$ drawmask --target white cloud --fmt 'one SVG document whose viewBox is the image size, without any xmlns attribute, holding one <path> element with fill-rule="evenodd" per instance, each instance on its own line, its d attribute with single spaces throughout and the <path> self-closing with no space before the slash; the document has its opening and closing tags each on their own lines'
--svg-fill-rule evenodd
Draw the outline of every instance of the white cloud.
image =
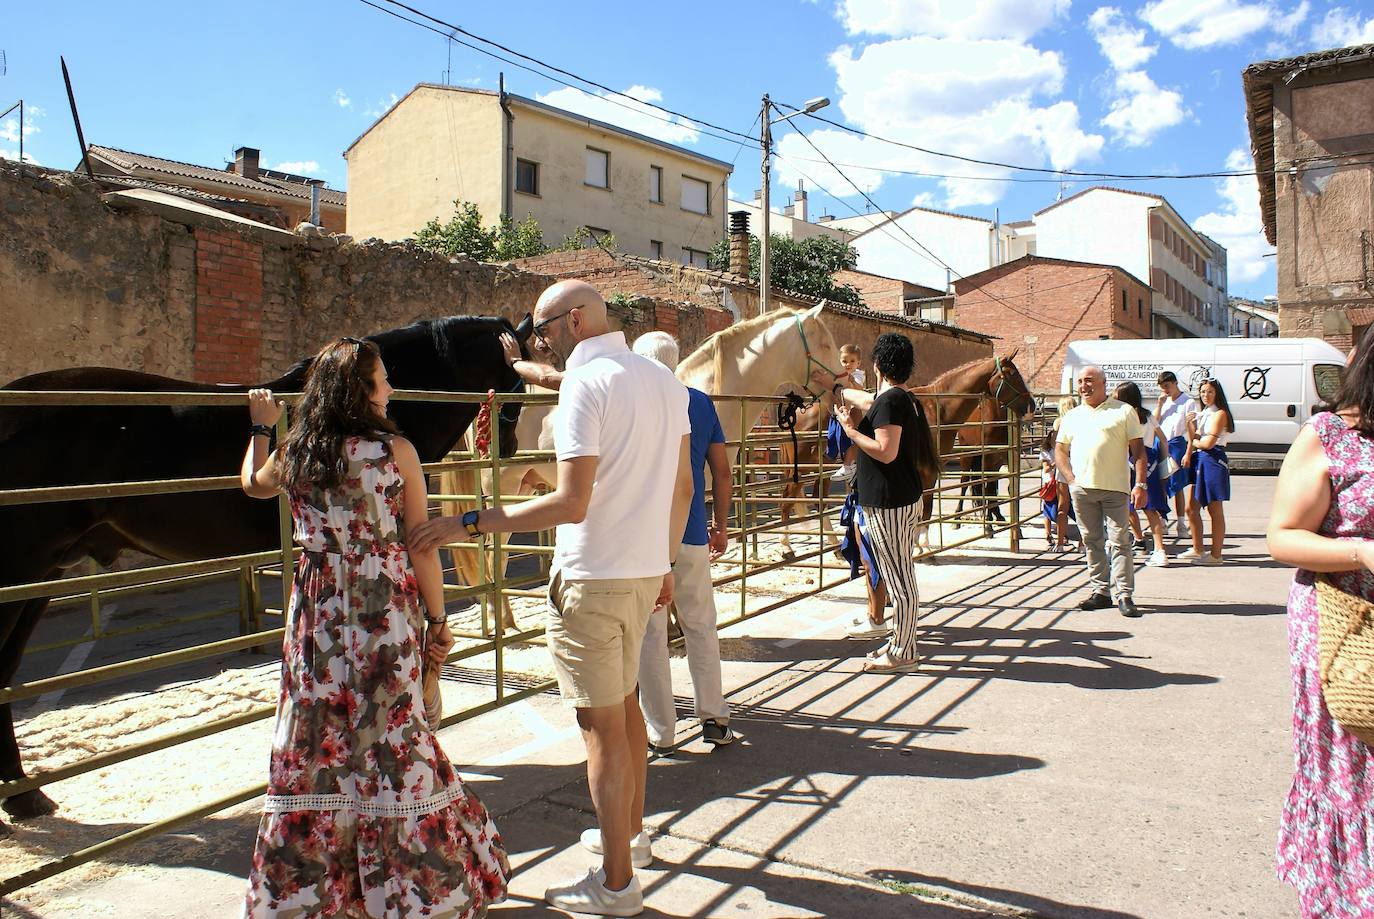
<svg viewBox="0 0 1374 919">
<path fill-rule="evenodd" d="M 660 103 L 663 98 L 662 93 L 654 88 L 635 84 L 623 92 L 631 98 L 601 94 L 592 95 L 572 88 L 563 88 L 536 97 L 538 101 L 673 144 L 695 143 L 699 136 L 698 126 L 688 120 L 669 115 L 645 103 Z"/>
<path fill-rule="evenodd" d="M 1312 32 L 1312 42 L 1320 49 L 1336 48 L 1368 43 L 1374 43 L 1374 15 L 1361 23 L 1358 12 L 1350 12 L 1340 6 L 1329 10 L 1324 18 L 1314 25 Z"/>
<path fill-rule="evenodd" d="M 15 161 L 19 161 L 19 154 L 17 149 L 11 149 L 0 147 L 0 159 L 5 159 Z M 22 161 L 31 165 L 40 166 L 42 165 L 26 151 Z"/>
<path fill-rule="evenodd" d="M 829 57 L 841 92 L 839 106 L 849 123 L 868 132 L 918 146 L 985 160 L 1066 168 L 1098 154 L 1104 138 L 1080 130 L 1076 105 L 1068 101 L 1045 106 L 1036 97 L 1055 97 L 1061 90 L 1065 74 L 1061 56 L 1020 42 L 917 36 L 870 44 L 857 54 L 851 47 L 841 47 Z M 874 191 L 896 170 L 970 176 L 941 180 L 944 208 L 994 203 L 1007 191 L 1008 170 L 939 157 L 830 129 L 813 132 L 809 137 L 837 163 L 863 164 L 869 168 L 844 170 L 866 193 Z M 844 197 L 855 194 L 848 181 L 824 164 L 798 163 L 795 170 L 780 161 L 780 175 L 796 180 L 804 170 L 828 191 Z M 778 144 L 781 157 L 816 158 L 815 152 L 799 137 L 785 133 Z M 805 118 L 797 127 L 807 129 Z"/>
<path fill-rule="evenodd" d="M 911 201 L 911 207 L 928 208 L 934 208 L 937 202 L 934 194 L 928 191 L 916 194 Z"/>
<path fill-rule="evenodd" d="M 19 120 L 17 116 L 6 119 L 0 126 L 0 141 L 6 141 L 12 143 L 17 143 L 19 139 Z M 23 127 L 23 134 L 26 139 L 36 133 L 41 133 L 41 128 L 32 121 L 35 116 L 41 114 L 41 110 L 34 112 L 27 112 Z"/>
<path fill-rule="evenodd" d="M 1273 2 L 1244 2 L 1240 0 L 1155 0 L 1144 7 L 1140 14 L 1142 19 L 1180 48 L 1195 49 L 1233 43 L 1264 29 L 1271 28 L 1281 32 L 1291 32 L 1306 16 L 1310 7 L 1306 0 L 1286 14 Z"/>
<path fill-rule="evenodd" d="M 1089 18 L 1089 29 L 1114 74 L 1108 112 L 1099 122 L 1110 130 L 1115 140 L 1127 146 L 1143 146 L 1151 142 L 1158 133 L 1184 120 L 1189 115 L 1180 93 L 1159 87 L 1141 67 L 1156 54 L 1157 46 L 1145 45 L 1145 30 L 1131 27 L 1116 7 L 1100 7 Z"/>
<path fill-rule="evenodd" d="M 347 95 L 343 89 L 340 88 L 335 90 L 334 101 L 340 108 L 350 108 L 352 105 L 352 99 Z"/>
<path fill-rule="evenodd" d="M 1146 32 L 1142 29 L 1134 28 L 1129 25 L 1119 9 L 1114 7 L 1101 7 L 1094 11 L 1088 19 L 1089 29 L 1101 51 L 1115 70 L 1133 70 L 1142 66 L 1155 55 L 1158 46 L 1145 44 Z"/>
<path fill-rule="evenodd" d="M 1115 86 L 1117 94 L 1111 105 L 1111 110 L 1100 122 L 1112 132 L 1114 138 L 1129 147 L 1148 145 L 1158 133 L 1181 122 L 1189 115 L 1180 93 L 1161 88 L 1142 70 L 1116 74 Z"/>
<path fill-rule="evenodd" d="M 379 98 L 376 104 L 365 112 L 366 117 L 378 118 L 384 114 L 399 101 L 399 96 L 393 92 L 387 96 Z"/>
<path fill-rule="evenodd" d="M 1271 249 L 1264 237 L 1257 184 L 1254 176 L 1233 176 L 1218 182 L 1218 193 L 1223 203 L 1219 209 L 1200 216 L 1191 223 L 1194 228 L 1214 239 L 1228 250 L 1228 278 L 1233 281 L 1254 281 L 1264 275 L 1271 262 L 1264 257 Z M 1249 152 L 1243 148 L 1237 148 L 1228 155 L 1226 165 L 1228 170 L 1250 170 L 1255 168 Z"/>
<path fill-rule="evenodd" d="M 274 168 L 279 171 L 302 175 L 310 175 L 320 171 L 320 164 L 316 161 L 311 160 L 309 161 L 290 161 L 278 163 Z"/>
<path fill-rule="evenodd" d="M 896 37 L 927 36 L 978 39 L 1027 39 L 1068 12 L 1071 0 L 842 0 L 837 12 L 849 34 L 876 34 Z"/>
</svg>

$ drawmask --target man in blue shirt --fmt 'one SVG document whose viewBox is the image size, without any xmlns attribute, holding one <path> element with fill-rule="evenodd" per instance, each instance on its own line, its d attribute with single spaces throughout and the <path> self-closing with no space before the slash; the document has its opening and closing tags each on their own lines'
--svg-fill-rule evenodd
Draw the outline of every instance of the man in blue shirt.
<svg viewBox="0 0 1374 919">
<path fill-rule="evenodd" d="M 725 552 L 728 513 L 731 497 L 731 475 L 720 420 L 708 394 L 689 387 L 690 451 L 694 488 L 688 519 L 673 569 L 677 615 L 686 640 L 688 664 L 694 691 L 696 717 L 701 721 L 704 741 L 716 745 L 728 744 L 735 738 L 729 726 L 729 707 L 723 697 L 717 619 L 709 562 Z M 644 636 L 640 662 L 640 702 L 646 724 L 649 744 L 656 752 L 667 753 L 675 741 L 676 717 L 667 642 L 667 610 L 654 611 Z M 680 351 L 674 338 L 663 332 L 649 332 L 635 340 L 634 352 L 656 360 L 675 372 Z M 708 525 L 705 497 L 705 466 L 710 465 L 712 477 L 713 521 Z"/>
</svg>

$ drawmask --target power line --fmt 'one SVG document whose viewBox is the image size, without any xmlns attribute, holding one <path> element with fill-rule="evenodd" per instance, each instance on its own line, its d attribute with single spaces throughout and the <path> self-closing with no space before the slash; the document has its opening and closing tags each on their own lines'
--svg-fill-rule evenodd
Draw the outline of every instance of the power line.
<svg viewBox="0 0 1374 919">
<path fill-rule="evenodd" d="M 1092 179 L 1137 180 L 1143 181 L 1152 180 L 1215 178 L 1255 175 L 1254 171 L 1219 170 L 1186 174 L 1134 174 L 1086 171 L 1033 166 L 1027 166 L 982 159 L 936 150 L 874 134 L 813 113 L 807 113 L 808 117 L 856 136 L 873 140 L 933 156 L 1013 171 L 1038 173 L 1056 176 L 1073 176 Z M 1334 159 L 1354 155 L 1370 155 L 1373 151 L 1364 151 L 1353 154 L 1329 154 L 1306 158 L 1302 162 Z M 774 101 L 777 106 L 796 112 L 802 110 L 788 103 Z M 894 172 L 899 170 L 882 170 Z"/>
<path fill-rule="evenodd" d="M 572 80 L 591 86 L 617 97 L 631 100 L 638 106 L 647 106 L 697 125 L 703 125 L 737 138 L 758 142 L 758 138 L 634 97 L 605 85 L 471 32 L 457 25 L 431 15 L 397 0 L 382 0 L 387 3 L 455 32 Z M 580 87 L 532 69 L 488 50 L 458 39 L 451 34 L 400 15 L 367 0 L 359 1 L 417 26 L 429 29 L 473 50 L 584 92 Z M 634 112 L 639 109 L 621 104 Z M 719 139 L 734 141 L 711 134 Z M 678 123 L 658 118 L 669 123 Z"/>
<path fill-rule="evenodd" d="M 917 239 L 903 226 L 895 220 L 891 220 L 881 225 L 880 229 L 896 242 L 901 242 L 886 231 L 889 225 L 895 226 L 917 246 L 926 253 L 927 260 L 932 260 L 942 266 L 954 277 L 972 283 L 975 288 L 991 300 L 998 302 L 1004 307 L 1014 313 L 1021 316 L 1062 331 L 1072 331 L 1076 329 L 1085 328 L 1077 325 L 1066 326 L 1050 321 L 1045 317 L 1032 314 L 1014 306 L 1001 297 L 991 292 L 987 288 L 957 271 L 941 258 Z M 819 155 L 867 201 L 870 206 L 877 208 L 871 197 L 849 178 L 844 172 L 834 165 L 803 131 L 796 131 Z M 842 198 L 837 198 L 817 183 L 818 187 L 827 194 L 843 203 L 859 216 L 865 216 Z M 1103 274 L 1104 278 L 1111 276 Z M 809 181 L 815 182 L 807 176 Z"/>
</svg>

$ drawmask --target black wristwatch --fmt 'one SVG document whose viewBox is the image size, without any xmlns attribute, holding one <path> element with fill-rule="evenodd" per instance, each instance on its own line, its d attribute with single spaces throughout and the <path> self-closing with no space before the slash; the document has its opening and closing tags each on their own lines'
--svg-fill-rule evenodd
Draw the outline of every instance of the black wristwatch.
<svg viewBox="0 0 1374 919">
<path fill-rule="evenodd" d="M 250 437 L 260 435 L 269 437 L 273 437 L 274 429 L 271 425 L 255 423 L 250 426 Z"/>
<path fill-rule="evenodd" d="M 474 538 L 481 535 L 478 526 L 478 521 L 480 512 L 477 510 L 470 510 L 462 515 L 460 519 L 469 536 Z"/>
</svg>

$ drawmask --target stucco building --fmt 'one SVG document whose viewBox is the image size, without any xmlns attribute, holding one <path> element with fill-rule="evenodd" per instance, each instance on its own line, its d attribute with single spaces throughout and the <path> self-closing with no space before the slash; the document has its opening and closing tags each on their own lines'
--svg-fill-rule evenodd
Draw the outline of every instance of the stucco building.
<svg viewBox="0 0 1374 919">
<path fill-rule="evenodd" d="M 517 221 L 531 215 L 539 222 L 546 244 L 555 245 L 584 225 L 594 236 L 613 235 L 620 251 L 703 266 L 711 246 L 725 234 L 729 163 L 514 94 L 421 83 L 386 112 L 344 152 L 349 171 L 348 232 L 356 237 L 408 238 L 433 218 L 448 220 L 458 199 L 475 203 L 489 225 L 504 213 Z"/>
<path fill-rule="evenodd" d="M 1020 231 L 1023 239 L 1033 234 L 1036 255 L 1116 266 L 1141 279 L 1148 279 L 1152 292 L 1153 323 L 1147 337 L 1162 338 L 1226 336 L 1228 330 L 1225 249 L 1195 231 L 1161 195 L 1104 187 L 1091 187 L 1039 211 L 1033 217 L 1033 229 Z"/>
<path fill-rule="evenodd" d="M 1253 64 L 1243 74 L 1247 114 L 1266 238 L 1277 247 L 1277 285 L 1280 336 L 1321 337 L 1345 351 L 1374 319 L 1374 163 L 1368 153 L 1374 146 L 1374 45 L 1362 45 Z"/>
<path fill-rule="evenodd" d="M 999 356 L 1017 352 L 1017 363 L 1034 392 L 1056 392 L 1059 386 L 1066 346 L 1072 341 L 1086 339 L 1139 339 L 1152 337 L 1152 290 L 1141 279 L 1115 265 L 1026 255 L 955 281 L 954 316 L 957 326 L 996 336 L 995 351 Z"/>
<path fill-rule="evenodd" d="M 1005 222 L 918 207 L 893 215 L 869 215 L 845 219 L 844 226 L 861 230 L 852 243 L 859 254 L 859 269 L 944 291 L 952 281 L 1030 256 L 1117 266 L 1128 274 L 1150 281 L 1152 326 L 1148 334 L 1156 338 L 1225 336 L 1228 328 L 1226 249 L 1191 228 L 1163 196 L 1099 186 L 1089 188 L 1040 210 L 1029 219 Z M 921 309 L 938 310 L 937 303 Z"/>
<path fill-rule="evenodd" d="M 842 242 L 852 242 L 855 233 L 829 219 L 813 220 L 809 210 L 809 203 L 807 191 L 799 184 L 793 195 L 792 201 L 780 210 L 770 207 L 770 233 L 780 235 L 799 241 L 818 236 L 828 236 Z M 761 197 L 757 196 L 749 201 L 729 200 L 730 212 L 742 211 L 748 214 L 750 226 L 756 234 L 762 230 L 762 216 Z"/>
</svg>

